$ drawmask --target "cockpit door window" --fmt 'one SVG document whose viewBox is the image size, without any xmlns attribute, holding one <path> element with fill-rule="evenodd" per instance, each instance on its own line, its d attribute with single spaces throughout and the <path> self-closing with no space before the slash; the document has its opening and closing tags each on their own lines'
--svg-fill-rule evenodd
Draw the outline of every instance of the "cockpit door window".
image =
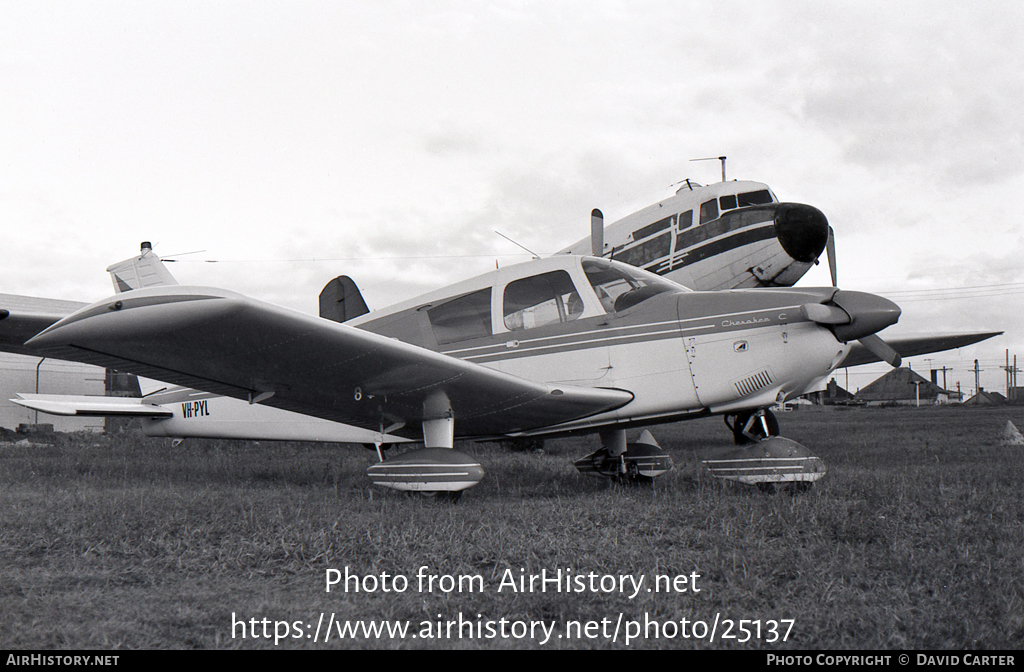
<svg viewBox="0 0 1024 672">
<path fill-rule="evenodd" d="M 546 273 L 514 281 L 507 285 L 504 292 L 503 312 L 505 327 L 511 331 L 533 328 L 555 323 L 572 321 L 580 317 L 584 309 L 583 303 L 568 273 L 560 270 Z"/>
</svg>

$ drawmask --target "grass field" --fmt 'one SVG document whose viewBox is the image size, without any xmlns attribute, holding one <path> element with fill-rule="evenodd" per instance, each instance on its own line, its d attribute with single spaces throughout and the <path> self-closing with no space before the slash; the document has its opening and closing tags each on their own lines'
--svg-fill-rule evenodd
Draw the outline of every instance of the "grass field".
<svg viewBox="0 0 1024 672">
<path fill-rule="evenodd" d="M 549 441 L 543 454 L 510 453 L 488 443 L 460 446 L 483 462 L 488 476 L 454 505 L 371 487 L 363 474 L 373 455 L 357 447 L 188 441 L 178 447 L 130 433 L 109 437 L 58 437 L 52 447 L 0 447 L 0 648 L 272 648 L 275 620 L 289 623 L 282 647 L 438 648 L 623 647 L 630 622 L 637 622 L 630 648 L 1018 648 L 1024 641 L 1024 448 L 1000 446 L 999 435 L 1008 419 L 1024 429 L 1024 409 L 895 409 L 804 410 L 780 416 L 783 434 L 808 446 L 826 461 L 830 473 L 809 492 L 796 496 L 719 483 L 703 473 L 695 451 L 731 442 L 719 417 L 653 429 L 677 465 L 651 487 L 627 488 L 578 475 L 570 461 L 596 447 L 592 438 Z M 515 593 L 498 589 L 503 574 L 561 569 L 634 578 L 699 574 L 696 592 L 601 591 Z M 479 637 L 446 638 L 380 636 L 309 638 L 318 622 L 384 619 L 410 622 L 410 634 L 459 617 L 481 626 Z M 410 581 L 406 592 L 325 590 L 326 571 L 346 569 L 359 576 L 401 575 Z M 482 589 L 465 592 L 418 591 L 416 573 L 422 565 L 430 575 L 481 577 Z M 550 636 L 497 637 L 501 618 L 513 636 L 512 621 L 554 623 Z M 739 620 L 761 620 L 761 633 L 743 644 L 722 634 L 742 638 Z M 695 639 L 697 620 L 710 625 L 718 617 L 715 640 Z M 771 643 L 770 621 L 794 620 L 776 627 L 789 638 Z M 234 625 L 256 619 L 258 639 Z M 568 631 L 568 621 L 579 621 L 578 634 Z"/>
</svg>

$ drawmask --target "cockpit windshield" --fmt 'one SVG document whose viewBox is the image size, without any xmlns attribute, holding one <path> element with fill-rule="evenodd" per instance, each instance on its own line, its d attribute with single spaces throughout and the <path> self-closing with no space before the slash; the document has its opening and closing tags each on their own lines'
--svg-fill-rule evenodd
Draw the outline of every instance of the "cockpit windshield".
<svg viewBox="0 0 1024 672">
<path fill-rule="evenodd" d="M 582 263 L 583 270 L 607 313 L 620 312 L 658 294 L 668 291 L 679 291 L 685 288 L 647 272 L 628 265 L 601 259 L 584 259 Z"/>
</svg>

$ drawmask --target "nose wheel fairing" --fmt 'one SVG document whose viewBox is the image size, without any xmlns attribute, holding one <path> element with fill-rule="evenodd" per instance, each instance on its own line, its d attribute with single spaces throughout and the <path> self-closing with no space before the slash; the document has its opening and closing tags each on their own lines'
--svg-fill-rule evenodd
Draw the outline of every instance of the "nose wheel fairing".
<svg viewBox="0 0 1024 672">
<path fill-rule="evenodd" d="M 726 450 L 715 455 L 713 459 L 703 459 L 704 463 L 714 477 L 750 485 L 794 483 L 812 483 L 822 478 L 827 472 L 824 462 L 799 443 L 780 436 L 773 436 L 755 443 Z"/>
</svg>

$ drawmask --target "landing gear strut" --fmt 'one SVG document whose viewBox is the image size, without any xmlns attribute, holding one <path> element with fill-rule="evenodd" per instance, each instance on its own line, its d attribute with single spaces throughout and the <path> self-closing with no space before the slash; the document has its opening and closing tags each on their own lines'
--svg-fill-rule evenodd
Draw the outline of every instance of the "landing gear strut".
<svg viewBox="0 0 1024 672">
<path fill-rule="evenodd" d="M 757 411 L 749 411 L 732 416 L 726 415 L 724 419 L 726 425 L 732 431 L 735 445 L 748 445 L 770 437 L 779 436 L 780 430 L 777 418 L 770 410 L 762 409 Z"/>
<path fill-rule="evenodd" d="M 649 431 L 644 431 L 636 443 L 626 444 L 625 430 L 606 430 L 601 432 L 602 448 L 575 461 L 574 464 L 581 473 L 592 476 L 608 478 L 614 481 L 625 484 L 641 484 L 653 482 L 654 478 L 666 472 L 672 468 L 671 456 L 660 447 Z"/>
</svg>

